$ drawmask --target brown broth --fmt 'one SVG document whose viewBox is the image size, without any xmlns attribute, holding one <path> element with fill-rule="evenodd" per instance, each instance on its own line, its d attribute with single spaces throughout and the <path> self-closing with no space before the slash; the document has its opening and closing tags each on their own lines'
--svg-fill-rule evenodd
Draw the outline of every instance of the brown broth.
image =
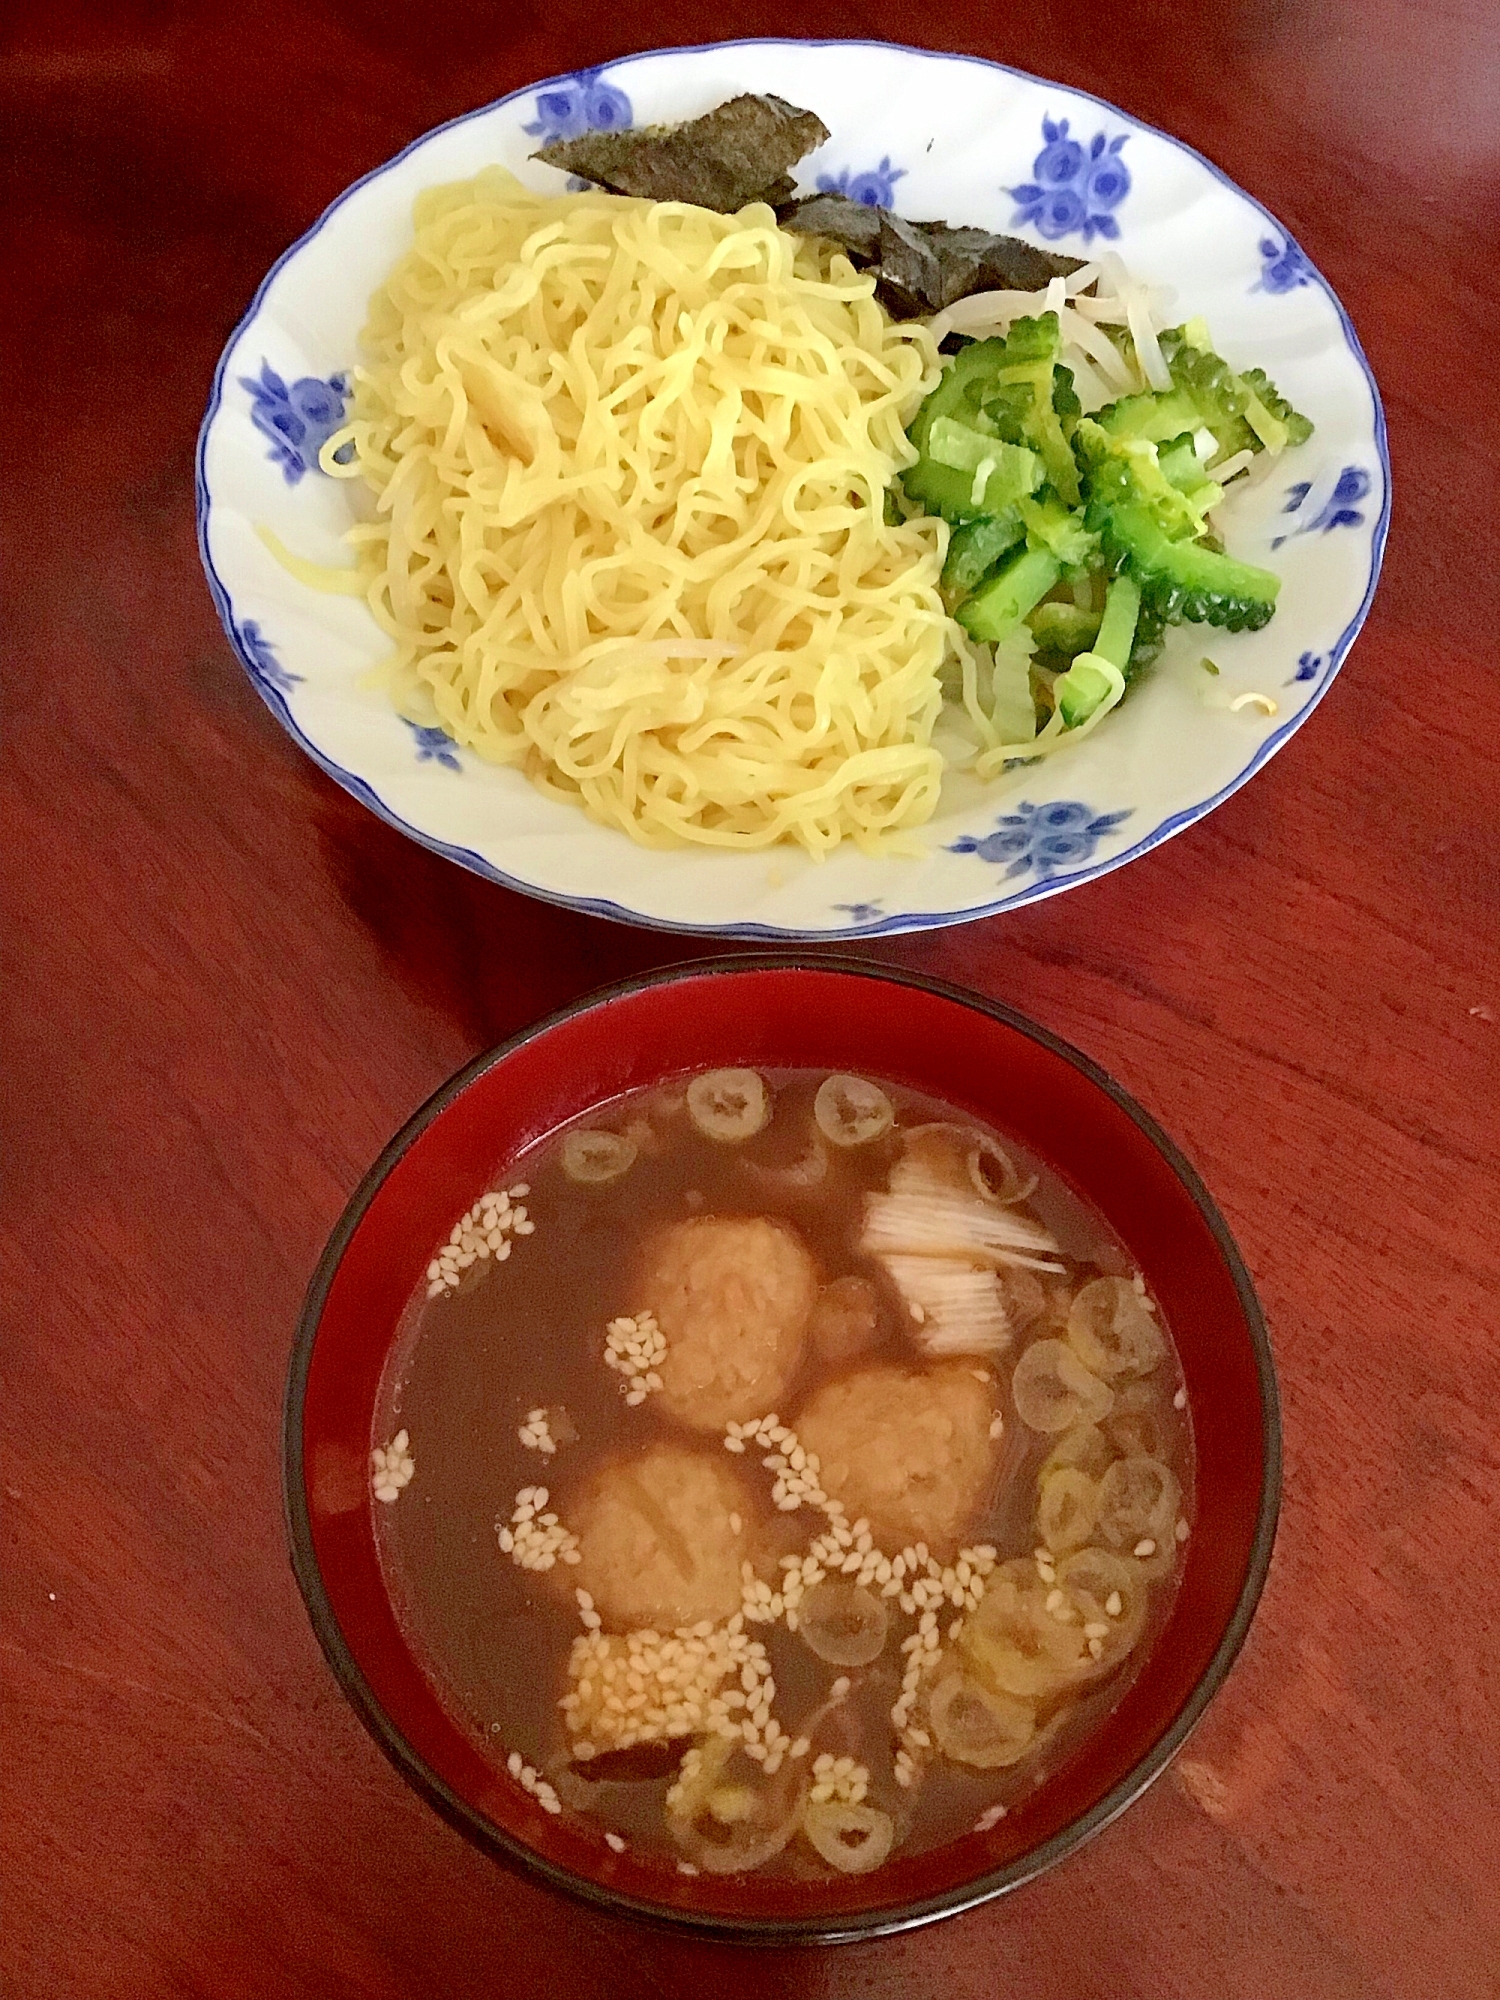
<svg viewBox="0 0 1500 2000">
<path fill-rule="evenodd" d="M 508 1259 L 476 1261 L 451 1294 L 415 1300 L 387 1371 L 374 1443 L 406 1429 L 417 1469 L 395 1505 L 375 1505 L 380 1556 L 399 1615 L 436 1688 L 500 1766 L 514 1750 L 558 1788 L 568 1809 L 674 1865 L 681 1858 L 664 1825 L 664 1798 L 685 1738 L 663 1751 L 625 1753 L 572 1765 L 560 1711 L 570 1648 L 581 1631 L 569 1567 L 531 1573 L 507 1559 L 496 1539 L 521 1489 L 542 1484 L 559 1519 L 600 1460 L 668 1436 L 714 1451 L 715 1434 L 684 1433 L 651 1397 L 627 1408 L 620 1377 L 602 1364 L 605 1327 L 639 1306 L 629 1288 L 635 1248 L 652 1228 L 696 1214 L 778 1216 L 800 1231 L 826 1283 L 851 1272 L 876 1280 L 882 1299 L 878 1342 L 854 1363 L 831 1369 L 805 1361 L 780 1414 L 787 1423 L 822 1379 L 886 1359 L 921 1365 L 902 1306 L 888 1279 L 857 1247 L 863 1194 L 884 1186 L 905 1128 L 954 1118 L 948 1107 L 891 1084 L 897 1129 L 867 1146 L 829 1149 L 828 1177 L 814 1189 L 786 1189 L 756 1171 L 795 1162 L 813 1130 L 812 1100 L 823 1072 L 768 1072 L 775 1112 L 767 1128 L 745 1144 L 721 1145 L 699 1135 L 669 1087 L 598 1107 L 577 1124 L 619 1132 L 644 1119 L 656 1136 L 619 1180 L 579 1186 L 562 1172 L 558 1132 L 503 1168 L 490 1187 L 523 1184 L 534 1233 L 516 1239 Z M 826 1721 L 813 1749 L 856 1755 L 871 1771 L 869 1803 L 896 1814 L 903 1854 L 940 1844 L 968 1831 L 986 1808 L 1018 1805 L 1106 1720 L 1147 1657 L 1175 1590 L 1175 1573 L 1152 1583 L 1146 1630 L 1121 1667 L 1074 1698 L 1019 1764 L 979 1770 L 933 1755 L 914 1789 L 893 1784 L 891 1712 L 904 1662 L 898 1643 L 917 1623 L 892 1603 L 886 1648 L 871 1668 L 845 1670 L 820 1660 L 782 1623 L 747 1627 L 769 1650 L 777 1688 L 774 1712 L 791 1735 L 846 1670 L 854 1689 Z M 1057 1439 L 1031 1431 L 1017 1417 L 1008 1382 L 1018 1356 L 1045 1328 L 1026 1331 L 990 1363 L 1005 1424 L 992 1500 L 966 1542 L 993 1544 L 1001 1561 L 1037 1548 L 1035 1473 Z M 1097 1215 L 1040 1162 L 1006 1139 L 1005 1150 L 1038 1185 L 1023 1207 L 1057 1237 L 1071 1290 L 1098 1274 L 1130 1278 L 1131 1262 Z M 1173 1405 L 1182 1375 L 1169 1339 L 1166 1358 L 1147 1380 L 1188 1521 L 1193 1516 L 1190 1415 Z M 754 1446 L 731 1461 L 757 1492 L 783 1548 L 802 1548 L 828 1524 L 810 1508 L 778 1516 L 770 1510 L 770 1479 Z M 548 1457 L 522 1446 L 517 1431 L 535 1407 L 564 1408 L 577 1436 Z M 764 1871 L 806 1877 L 834 1871 L 797 1838 Z M 622 1757 L 657 1775 L 614 1782 Z M 938 1615 L 943 1631 L 959 1613 L 947 1606 Z"/>
</svg>

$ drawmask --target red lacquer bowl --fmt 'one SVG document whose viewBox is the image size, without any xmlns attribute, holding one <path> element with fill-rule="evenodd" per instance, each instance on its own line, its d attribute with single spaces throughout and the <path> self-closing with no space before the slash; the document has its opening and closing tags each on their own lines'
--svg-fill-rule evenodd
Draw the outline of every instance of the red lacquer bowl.
<svg viewBox="0 0 1500 2000">
<path fill-rule="evenodd" d="M 451 1823 L 491 1853 L 601 1907 L 697 1933 L 749 1942 L 830 1942 L 914 1927 L 1013 1889 L 1077 1847 L 1133 1802 L 1170 1761 L 1224 1679 L 1243 1640 L 1269 1566 L 1279 1499 L 1280 1437 L 1274 1370 L 1262 1316 L 1229 1232 L 1193 1169 L 1151 1119 L 1087 1058 L 1004 1007 L 911 974 L 850 961 L 759 955 L 698 963 L 630 982 L 580 1003 L 466 1067 L 417 1113 L 367 1175 L 330 1240 L 309 1293 L 290 1366 L 283 1467 L 293 1564 L 321 1644 L 350 1701 L 397 1767 Z M 1147 1276 L 1176 1338 L 1188 1383 L 1197 1447 L 1197 1519 L 1172 1614 L 1145 1667 L 1107 1723 L 1027 1803 L 990 1831 L 830 1884 L 679 1876 L 610 1848 L 567 1816 L 548 1817 L 444 1707 L 397 1624 L 377 1560 L 368 1469 L 378 1384 L 397 1326 L 431 1255 L 495 1164 L 596 1103 L 690 1066 L 820 1067 L 879 1074 L 955 1104 L 1030 1146 L 1106 1217 Z"/>
</svg>

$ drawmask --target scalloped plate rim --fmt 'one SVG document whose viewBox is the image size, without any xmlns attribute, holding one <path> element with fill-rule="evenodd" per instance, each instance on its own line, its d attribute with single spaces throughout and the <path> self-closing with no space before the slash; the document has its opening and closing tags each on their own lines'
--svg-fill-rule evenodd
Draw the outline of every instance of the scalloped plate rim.
<svg viewBox="0 0 1500 2000">
<path fill-rule="evenodd" d="M 1387 427 L 1379 388 L 1350 316 L 1334 287 L 1282 221 L 1205 154 L 1174 135 L 1089 90 L 981 56 L 870 38 L 752 36 L 626 52 L 595 65 L 600 71 L 643 59 L 701 55 L 740 48 L 877 49 L 919 58 L 962 62 L 1085 101 L 1180 150 L 1264 218 L 1301 257 L 1307 272 L 1332 303 L 1348 348 L 1366 379 L 1372 401 L 1374 445 L 1382 476 L 1381 508 L 1371 538 L 1368 580 L 1360 604 L 1339 637 L 1327 650 L 1327 666 L 1315 691 L 1288 721 L 1265 737 L 1242 769 L 1215 793 L 1157 823 L 1142 839 L 1101 860 L 1037 879 L 995 899 L 957 910 L 899 912 L 868 923 L 808 928 L 761 923 L 696 923 L 647 914 L 604 898 L 576 897 L 512 875 L 475 850 L 445 841 L 412 825 L 382 799 L 367 779 L 335 762 L 299 727 L 281 693 L 261 677 L 236 628 L 230 596 L 209 553 L 207 528 L 210 505 L 205 465 L 208 436 L 221 407 L 228 361 L 282 269 L 319 235 L 332 216 L 363 187 L 387 173 L 436 136 L 575 77 L 574 70 L 535 80 L 432 126 L 342 189 L 269 267 L 219 355 L 195 449 L 196 538 L 209 592 L 229 642 L 253 686 L 282 727 L 325 774 L 388 825 L 431 851 L 504 888 L 558 907 L 664 933 L 759 942 L 836 942 L 939 929 L 977 921 L 1041 901 L 1121 868 L 1208 815 L 1256 775 L 1322 702 L 1366 619 L 1378 585 L 1391 516 L 1392 486 Z"/>
</svg>

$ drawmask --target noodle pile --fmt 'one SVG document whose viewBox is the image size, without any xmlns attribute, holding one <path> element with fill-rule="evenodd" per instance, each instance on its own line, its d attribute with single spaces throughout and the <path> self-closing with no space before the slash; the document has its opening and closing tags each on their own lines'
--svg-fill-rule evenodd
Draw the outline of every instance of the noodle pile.
<svg viewBox="0 0 1500 2000">
<path fill-rule="evenodd" d="M 930 742 L 954 631 L 937 592 L 948 531 L 934 518 L 887 522 L 886 488 L 914 455 L 902 429 L 939 372 L 938 350 L 922 325 L 891 323 L 840 251 L 781 231 L 762 205 L 731 215 L 591 193 L 541 197 L 494 169 L 418 197 L 415 244 L 372 300 L 350 421 L 323 449 L 325 471 L 366 480 L 377 496 L 374 517 L 352 530 L 374 613 L 395 644 L 390 683 L 399 708 L 651 847 L 693 843 L 750 850 L 788 839 L 820 854 L 847 837 L 872 848 L 925 821 L 936 807 L 944 760 Z"/>
</svg>

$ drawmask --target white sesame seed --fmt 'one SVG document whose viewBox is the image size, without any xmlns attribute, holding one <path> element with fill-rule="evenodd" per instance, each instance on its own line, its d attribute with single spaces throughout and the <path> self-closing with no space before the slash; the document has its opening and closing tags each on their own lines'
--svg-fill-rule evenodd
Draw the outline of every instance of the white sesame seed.
<svg viewBox="0 0 1500 2000">
<path fill-rule="evenodd" d="M 1178 1519 L 1175 1530 L 1175 1539 L 1180 1542 L 1185 1542 L 1189 1533 L 1189 1525 L 1186 1519 Z"/>
<path fill-rule="evenodd" d="M 370 1455 L 372 1489 L 376 1498 L 384 1504 L 392 1504 L 414 1476 L 415 1462 L 409 1448 L 409 1435 L 403 1428 L 386 1446 L 374 1448 Z"/>
<path fill-rule="evenodd" d="M 427 1267 L 428 1297 L 455 1289 L 463 1272 L 482 1260 L 506 1261 L 513 1247 L 508 1233 L 531 1234 L 533 1225 L 525 1219 L 525 1210 L 512 1211 L 507 1197 L 486 1192 L 452 1227 L 447 1242 Z"/>
<path fill-rule="evenodd" d="M 644 1310 L 633 1315 L 620 1316 L 610 1321 L 606 1331 L 603 1357 L 607 1366 L 622 1375 L 621 1391 L 627 1406 L 639 1406 L 649 1394 L 663 1387 L 654 1365 L 665 1357 L 666 1343 L 653 1314 Z M 733 1441 L 726 1436 L 726 1447 L 734 1449 Z"/>
<path fill-rule="evenodd" d="M 1187 1402 L 1187 1393 L 1185 1387 L 1179 1387 L 1173 1398 L 1173 1407 L 1178 1410 L 1185 1409 Z"/>
<path fill-rule="evenodd" d="M 1139 1558 L 1145 1559 L 1150 1557 L 1156 1553 L 1156 1541 L 1148 1536 L 1138 1541 L 1134 1548 L 1134 1554 Z"/>
</svg>

